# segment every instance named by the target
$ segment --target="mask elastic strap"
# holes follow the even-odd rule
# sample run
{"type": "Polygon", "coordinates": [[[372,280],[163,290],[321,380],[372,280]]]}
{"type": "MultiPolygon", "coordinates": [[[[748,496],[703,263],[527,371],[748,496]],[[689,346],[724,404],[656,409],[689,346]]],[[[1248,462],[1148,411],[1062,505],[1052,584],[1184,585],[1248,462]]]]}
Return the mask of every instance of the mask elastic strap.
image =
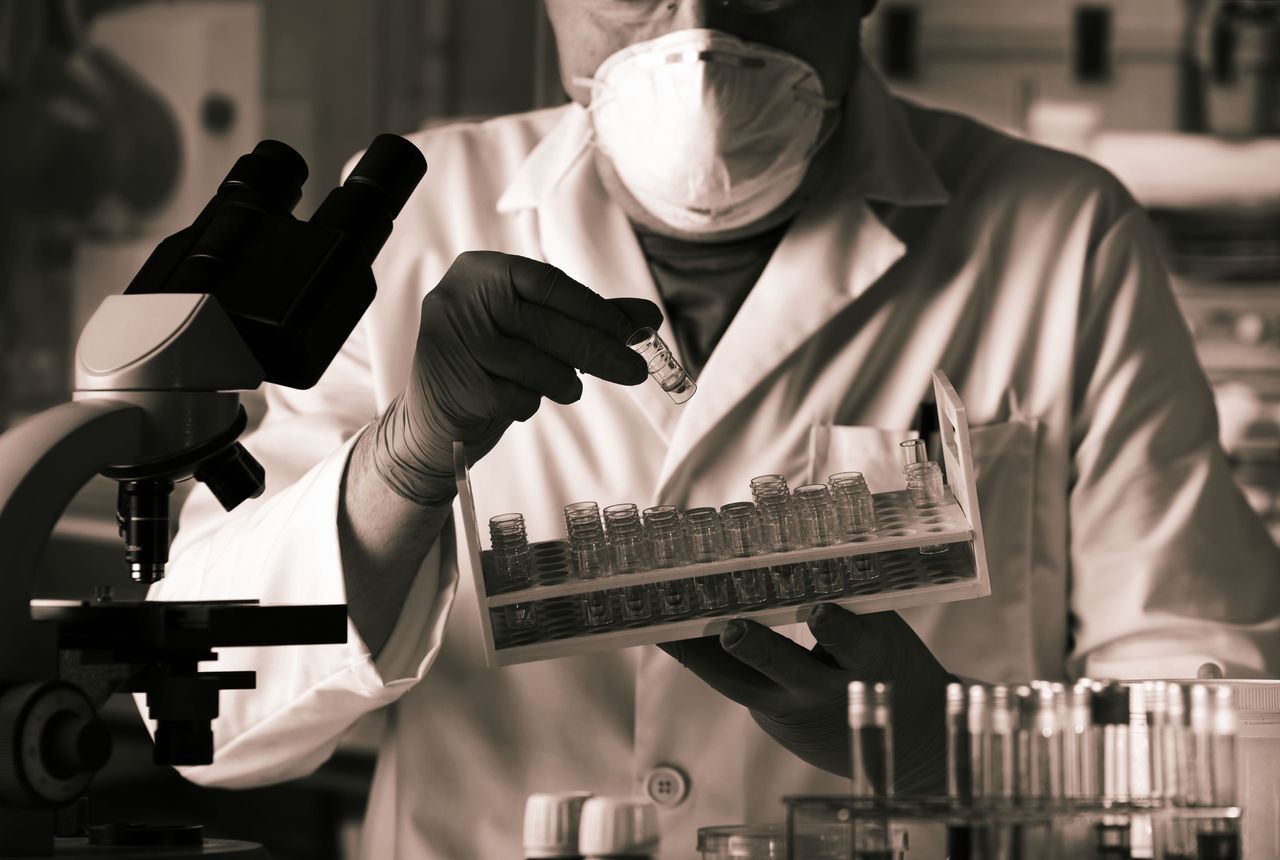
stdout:
{"type": "Polygon", "coordinates": [[[592,77],[573,77],[570,82],[576,85],[588,88],[591,92],[591,102],[585,107],[589,112],[601,104],[608,101],[608,97],[614,94],[614,89],[604,82],[592,77]],[[598,96],[606,97],[601,101],[597,101],[598,96]]]}
{"type": "Polygon", "coordinates": [[[819,81],[819,92],[815,92],[811,89],[802,88],[804,83],[811,77],[809,75],[792,85],[793,96],[798,100],[825,112],[840,107],[840,101],[826,98],[821,92],[821,84],[819,81]]]}

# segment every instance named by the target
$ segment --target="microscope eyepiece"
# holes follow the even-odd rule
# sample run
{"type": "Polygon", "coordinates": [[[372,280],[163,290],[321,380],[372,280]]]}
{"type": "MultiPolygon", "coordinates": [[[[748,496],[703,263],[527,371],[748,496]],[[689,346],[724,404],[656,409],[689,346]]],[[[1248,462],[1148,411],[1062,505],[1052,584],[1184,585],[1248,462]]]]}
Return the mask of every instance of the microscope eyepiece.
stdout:
{"type": "Polygon", "coordinates": [[[393,220],[427,170],[425,158],[414,144],[394,134],[382,134],[375,139],[353,168],[344,183],[330,193],[310,220],[314,224],[332,228],[349,236],[359,244],[365,263],[371,263],[390,234],[393,220]]]}
{"type": "Polygon", "coordinates": [[[386,196],[387,214],[393,219],[398,216],[404,204],[426,172],[427,166],[421,151],[408,140],[393,134],[383,134],[377,136],[349,174],[346,184],[364,184],[376,188],[386,196]]]}
{"type": "Polygon", "coordinates": [[[282,142],[268,139],[259,142],[251,153],[240,157],[219,186],[218,195],[242,193],[252,195],[257,203],[267,210],[279,214],[289,214],[301,199],[302,187],[308,176],[308,169],[304,159],[293,149],[282,142]]]}

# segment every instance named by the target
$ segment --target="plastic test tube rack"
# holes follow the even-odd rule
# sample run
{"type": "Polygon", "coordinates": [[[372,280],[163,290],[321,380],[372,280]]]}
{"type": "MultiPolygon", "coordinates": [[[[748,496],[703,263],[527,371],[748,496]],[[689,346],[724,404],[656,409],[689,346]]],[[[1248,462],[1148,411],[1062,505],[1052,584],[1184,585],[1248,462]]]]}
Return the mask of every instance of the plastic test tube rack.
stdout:
{"type": "MultiPolygon", "coordinates": [[[[491,568],[491,552],[482,549],[469,474],[461,444],[455,444],[455,464],[470,573],[475,582],[488,666],[493,667],[708,635],[717,635],[729,618],[748,618],[768,626],[804,622],[818,603],[835,602],[859,612],[873,612],[987,596],[990,592],[965,409],[954,389],[941,371],[934,371],[934,382],[947,484],[943,503],[933,508],[913,509],[904,490],[873,494],[878,527],[874,532],[837,544],[588,579],[574,577],[566,539],[530,541],[533,587],[489,594],[484,573],[491,568]],[[583,595],[717,574],[873,554],[880,575],[873,579],[848,582],[840,594],[809,594],[800,602],[779,603],[771,588],[765,603],[744,606],[732,602],[725,608],[677,617],[654,616],[642,622],[620,622],[604,628],[585,628],[575,621],[583,595]],[[529,630],[510,630],[503,623],[505,607],[532,605],[540,622],[529,630]],[[950,544],[946,553],[923,556],[918,547],[950,544]]],[[[857,469],[859,464],[849,463],[840,468],[857,469]]]]}

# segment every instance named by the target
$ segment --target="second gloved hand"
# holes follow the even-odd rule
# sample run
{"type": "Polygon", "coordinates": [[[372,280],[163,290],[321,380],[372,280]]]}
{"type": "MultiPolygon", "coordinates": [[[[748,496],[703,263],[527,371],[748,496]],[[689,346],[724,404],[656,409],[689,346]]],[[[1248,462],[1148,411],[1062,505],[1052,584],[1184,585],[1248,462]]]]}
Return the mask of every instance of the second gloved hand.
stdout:
{"type": "Polygon", "coordinates": [[[461,253],[436,287],[423,300],[412,374],[408,385],[378,421],[374,463],[379,476],[401,496],[422,505],[445,505],[455,492],[452,442],[463,441],[469,462],[475,462],[492,448],[512,421],[525,421],[537,411],[543,396],[564,405],[576,401],[583,391],[575,369],[618,384],[638,384],[648,377],[644,360],[626,346],[626,339],[639,327],[660,325],[661,313],[655,304],[641,299],[606,300],[550,265],[527,258],[493,252],[461,253]]]}
{"type": "Polygon", "coordinates": [[[729,622],[720,636],[672,642],[659,646],[722,694],[748,708],[757,725],[804,761],[844,777],[850,775],[850,736],[847,713],[847,688],[850,681],[886,682],[892,690],[895,772],[895,791],[901,794],[935,794],[945,789],[945,688],[954,679],[938,662],[906,622],[893,611],[858,616],[834,604],[822,604],[808,622],[817,643],[811,651],[757,623],[740,619],[729,622]]]}

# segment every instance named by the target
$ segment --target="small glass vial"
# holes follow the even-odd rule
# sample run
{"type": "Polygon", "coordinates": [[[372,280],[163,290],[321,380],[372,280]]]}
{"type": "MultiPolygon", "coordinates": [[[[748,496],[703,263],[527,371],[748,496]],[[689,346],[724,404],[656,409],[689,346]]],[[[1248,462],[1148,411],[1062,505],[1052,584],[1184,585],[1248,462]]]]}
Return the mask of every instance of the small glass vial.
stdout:
{"type": "MultiPolygon", "coordinates": [[[[721,507],[721,516],[727,557],[745,558],[761,554],[764,544],[763,527],[756,505],[751,502],[734,502],[721,507]]],[[[763,603],[767,596],[767,568],[736,570],[731,575],[739,603],[745,606],[763,603]]]]}
{"type": "MultiPolygon", "coordinates": [[[[687,563],[683,527],[678,511],[673,505],[660,505],[647,508],[643,511],[643,520],[653,566],[658,569],[680,567],[687,563]]],[[[664,617],[675,617],[687,614],[692,610],[695,602],[691,580],[670,580],[657,584],[659,611],[664,617]]]]}
{"type": "Polygon", "coordinates": [[[905,471],[911,503],[915,508],[928,508],[942,503],[944,499],[943,483],[939,465],[933,461],[926,461],[908,466],[905,471]]]}
{"type": "MultiPolygon", "coordinates": [[[[824,484],[810,484],[796,488],[794,495],[801,538],[805,546],[829,546],[840,542],[841,532],[837,511],[828,487],[824,484]]],[[[809,562],[814,592],[818,594],[836,594],[844,590],[844,565],[841,559],[823,559],[809,562]]]]}
{"type": "MultiPolygon", "coordinates": [[[[635,504],[626,503],[608,506],[603,510],[606,536],[609,546],[613,574],[625,574],[639,572],[650,568],[649,547],[642,525],[638,508],[635,504]]],[[[625,621],[636,621],[649,618],[652,614],[648,587],[644,585],[626,586],[621,589],[622,616],[625,621]]]]}
{"type": "Polygon", "coordinates": [[[779,493],[786,495],[791,492],[784,475],[772,473],[754,477],[749,482],[749,486],[758,505],[762,495],[771,495],[779,493]]]}
{"type": "MultiPolygon", "coordinates": [[[[684,519],[687,554],[691,563],[718,561],[725,557],[723,532],[719,515],[714,507],[695,507],[686,511],[684,519]]],[[[730,577],[726,574],[711,574],[695,577],[695,588],[701,605],[706,609],[714,611],[726,608],[730,601],[730,577]]]]}
{"type": "MultiPolygon", "coordinates": [[[[578,578],[586,580],[598,579],[608,576],[610,571],[609,551],[598,506],[595,502],[577,502],[566,506],[564,510],[571,556],[574,560],[578,578]]],[[[610,589],[582,594],[583,620],[587,627],[601,627],[611,625],[614,620],[610,589]]]]}
{"type": "MultiPolygon", "coordinates": [[[[852,540],[874,532],[876,527],[873,497],[862,473],[854,471],[833,473],[829,478],[833,496],[845,540],[852,540]]],[[[847,577],[853,581],[873,580],[879,577],[880,572],[874,555],[863,555],[850,558],[846,567],[847,577]]]]}
{"type": "MultiPolygon", "coordinates": [[[[939,465],[933,461],[925,461],[906,466],[905,470],[909,495],[912,506],[918,509],[927,510],[942,504],[945,498],[941,473],[939,465]]],[[[920,546],[919,553],[923,555],[932,555],[948,552],[949,545],[944,544],[920,546]]]]}
{"type": "Polygon", "coordinates": [[[840,526],[846,538],[872,533],[876,528],[876,522],[873,498],[863,474],[855,471],[833,473],[829,479],[840,522],[840,526]]]}
{"type": "Polygon", "coordinates": [[[676,404],[684,403],[696,393],[696,385],[693,379],[678,362],[664,340],[651,327],[638,329],[628,340],[626,345],[640,355],[646,362],[649,374],[663,389],[676,404]]]}
{"type": "MultiPolygon", "coordinates": [[[[781,474],[767,474],[751,479],[750,484],[762,521],[766,549],[770,552],[786,552],[801,548],[803,544],[795,514],[794,503],[786,480],[781,474]]],[[[808,566],[802,563],[771,566],[770,571],[775,593],[780,602],[801,602],[809,592],[806,581],[808,566]]]]}
{"type": "MultiPolygon", "coordinates": [[[[508,513],[491,517],[489,525],[496,586],[499,593],[522,590],[531,586],[531,554],[527,539],[524,519],[521,513],[508,513]]],[[[517,629],[527,629],[536,625],[536,613],[533,603],[519,603],[506,606],[507,620],[511,627],[517,629]]]]}
{"type": "Polygon", "coordinates": [[[928,460],[926,444],[924,440],[919,438],[906,440],[899,443],[900,450],[902,454],[904,469],[914,464],[925,462],[928,460]]]}

